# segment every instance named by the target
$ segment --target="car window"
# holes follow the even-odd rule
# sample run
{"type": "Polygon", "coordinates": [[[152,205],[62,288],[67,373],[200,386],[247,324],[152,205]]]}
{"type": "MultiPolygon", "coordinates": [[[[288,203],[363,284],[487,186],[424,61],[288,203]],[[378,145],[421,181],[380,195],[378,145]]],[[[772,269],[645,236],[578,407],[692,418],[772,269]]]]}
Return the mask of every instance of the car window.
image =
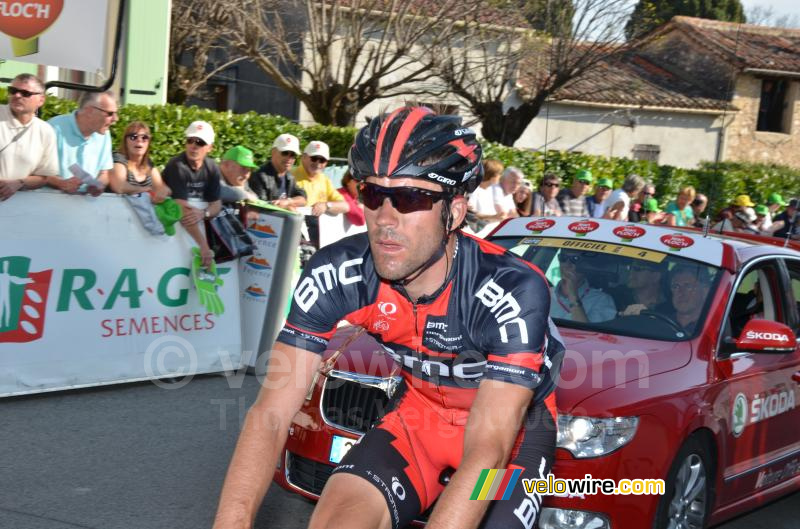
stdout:
{"type": "Polygon", "coordinates": [[[800,261],[787,259],[786,264],[789,272],[790,284],[790,291],[787,295],[790,306],[792,305],[797,308],[793,320],[793,329],[796,334],[800,334],[800,320],[797,315],[800,314],[800,261]]]}
{"type": "Polygon", "coordinates": [[[678,341],[691,338],[699,332],[720,275],[720,269],[667,253],[618,244],[596,243],[571,239],[536,237],[510,238],[492,238],[492,240],[539,267],[544,273],[552,289],[550,315],[558,325],[595,330],[601,332],[656,339],[678,341]]]}
{"type": "Polygon", "coordinates": [[[776,294],[779,290],[779,270],[775,261],[769,261],[749,269],[745,272],[734,293],[727,316],[725,329],[723,335],[727,338],[738,338],[745,324],[751,319],[764,319],[779,322],[786,323],[786,314],[776,294]]]}

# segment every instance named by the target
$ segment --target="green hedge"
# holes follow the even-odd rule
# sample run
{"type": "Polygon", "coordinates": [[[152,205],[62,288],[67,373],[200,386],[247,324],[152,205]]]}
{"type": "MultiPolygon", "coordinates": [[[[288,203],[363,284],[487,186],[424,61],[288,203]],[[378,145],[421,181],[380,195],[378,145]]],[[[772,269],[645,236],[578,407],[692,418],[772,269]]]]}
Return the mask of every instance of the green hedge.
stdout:
{"type": "MultiPolygon", "coordinates": [[[[257,163],[265,163],[269,157],[272,142],[277,135],[288,132],[297,136],[303,144],[315,139],[328,143],[333,157],[345,157],[357,129],[318,125],[303,127],[281,116],[262,115],[251,112],[241,114],[168,104],[151,106],[127,105],[120,109],[119,122],[111,129],[115,145],[119,145],[121,135],[127,123],[137,119],[148,123],[152,130],[151,156],[156,164],[163,166],[171,157],[183,151],[183,131],[193,120],[205,120],[213,125],[217,137],[213,156],[220,157],[223,152],[234,145],[240,144],[254,150],[257,163]]],[[[577,168],[589,168],[596,178],[609,177],[618,186],[627,174],[636,173],[653,182],[663,203],[675,197],[679,189],[686,185],[692,185],[700,192],[708,195],[715,209],[721,209],[737,195],[745,193],[758,203],[762,203],[770,192],[779,192],[785,197],[800,196],[800,181],[795,170],[786,166],[740,163],[703,163],[699,168],[690,170],[623,158],[613,158],[561,151],[548,151],[546,163],[547,170],[557,172],[568,185],[577,168]]],[[[518,166],[536,184],[545,170],[545,153],[518,149],[488,142],[484,144],[486,158],[497,158],[506,165],[518,166]]],[[[73,111],[77,105],[72,101],[49,97],[41,113],[43,119],[73,111]]],[[[6,89],[0,89],[0,102],[6,102],[6,89]]]]}

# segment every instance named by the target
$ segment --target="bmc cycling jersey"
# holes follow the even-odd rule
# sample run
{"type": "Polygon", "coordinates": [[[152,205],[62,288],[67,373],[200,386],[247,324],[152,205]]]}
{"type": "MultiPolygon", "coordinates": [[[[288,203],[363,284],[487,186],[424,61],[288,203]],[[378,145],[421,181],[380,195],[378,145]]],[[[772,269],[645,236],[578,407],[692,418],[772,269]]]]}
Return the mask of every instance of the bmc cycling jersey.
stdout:
{"type": "MultiPolygon", "coordinates": [[[[553,392],[564,349],[549,316],[550,295],[545,278],[535,267],[509,254],[497,245],[459,233],[451,271],[440,290],[412,303],[401,286],[379,279],[374,268],[366,234],[353,236],[318,251],[307,266],[295,292],[291,313],[278,338],[280,342],[322,354],[340,319],[364,327],[401,366],[404,382],[392,399],[391,410],[349,452],[334,471],[359,475],[374,485],[385,497],[394,528],[403,527],[431,506],[443,489],[443,475],[459,466],[463,450],[463,431],[481,379],[491,378],[533,389],[534,396],[516,442],[507,468],[521,471],[521,477],[544,478],[551,468],[555,444],[555,401],[553,392]]],[[[532,527],[538,517],[541,497],[528,497],[520,485],[507,502],[496,502],[484,518],[482,528],[532,527]]]]}
{"type": "Polygon", "coordinates": [[[535,391],[533,404],[541,403],[553,391],[564,349],[557,331],[549,317],[550,295],[546,280],[539,270],[496,245],[458,232],[456,251],[448,278],[438,292],[412,302],[401,286],[381,279],[375,270],[366,233],[349,237],[318,251],[307,265],[295,291],[290,315],[278,338],[280,342],[322,355],[340,320],[364,327],[401,366],[406,382],[418,389],[436,406],[457,410],[469,410],[480,382],[485,377],[523,386],[535,391]]]}

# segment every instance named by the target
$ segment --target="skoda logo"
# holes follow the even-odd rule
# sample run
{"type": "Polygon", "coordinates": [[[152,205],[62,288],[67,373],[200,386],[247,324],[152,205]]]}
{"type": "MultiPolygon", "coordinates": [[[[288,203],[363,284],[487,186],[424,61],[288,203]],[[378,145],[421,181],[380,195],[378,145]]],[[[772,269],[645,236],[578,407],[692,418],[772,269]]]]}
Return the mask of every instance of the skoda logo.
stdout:
{"type": "Polygon", "coordinates": [[[733,404],[731,426],[732,432],[735,437],[739,437],[741,434],[746,424],[747,416],[747,400],[744,394],[738,393],[733,404]]]}

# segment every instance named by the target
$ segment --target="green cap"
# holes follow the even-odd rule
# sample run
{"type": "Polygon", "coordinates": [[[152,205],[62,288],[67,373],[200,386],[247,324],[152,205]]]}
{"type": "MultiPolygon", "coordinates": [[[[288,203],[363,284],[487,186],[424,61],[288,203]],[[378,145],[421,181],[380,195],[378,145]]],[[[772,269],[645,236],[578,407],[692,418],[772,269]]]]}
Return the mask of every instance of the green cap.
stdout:
{"type": "Polygon", "coordinates": [[[254,155],[252,151],[242,146],[238,145],[227,150],[223,155],[222,160],[230,160],[235,162],[244,167],[253,168],[259,167],[254,163],[253,158],[254,155]]]}
{"type": "Polygon", "coordinates": [[[771,193],[767,199],[767,205],[777,204],[782,207],[788,206],[787,204],[779,193],[771,193]]]}
{"type": "Polygon", "coordinates": [[[650,198],[644,202],[644,212],[653,212],[657,213],[663,211],[659,207],[656,198],[650,198]]]}
{"type": "Polygon", "coordinates": [[[755,209],[755,213],[758,215],[767,215],[769,212],[769,208],[765,205],[758,205],[753,209],[755,209]]]}
{"type": "Polygon", "coordinates": [[[611,179],[607,178],[599,178],[596,184],[596,187],[606,187],[610,189],[613,189],[613,183],[611,179]]]}
{"type": "Polygon", "coordinates": [[[593,182],[593,177],[591,171],[587,169],[580,169],[576,171],[575,176],[576,180],[586,182],[590,184],[593,182]]]}
{"type": "Polygon", "coordinates": [[[171,198],[166,198],[163,202],[153,205],[156,216],[163,225],[166,234],[171,236],[175,235],[176,232],[174,224],[182,218],[182,211],[180,205],[171,198]]]}

